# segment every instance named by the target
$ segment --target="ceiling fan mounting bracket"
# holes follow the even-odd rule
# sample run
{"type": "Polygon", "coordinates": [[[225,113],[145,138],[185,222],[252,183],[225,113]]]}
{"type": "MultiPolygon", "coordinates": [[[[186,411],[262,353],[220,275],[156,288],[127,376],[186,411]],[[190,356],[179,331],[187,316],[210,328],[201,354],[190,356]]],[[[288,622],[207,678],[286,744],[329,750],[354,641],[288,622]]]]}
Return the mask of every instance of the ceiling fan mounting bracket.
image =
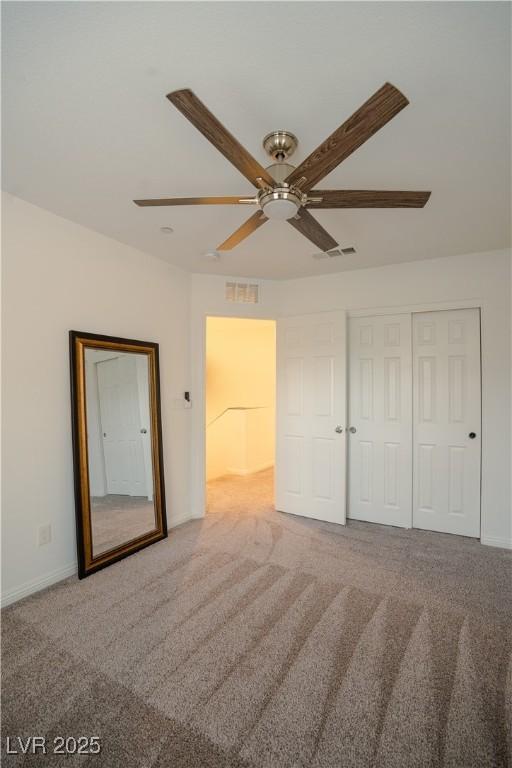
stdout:
{"type": "Polygon", "coordinates": [[[294,152],[298,144],[298,140],[295,135],[288,131],[284,130],[278,130],[272,132],[265,136],[262,143],[267,154],[276,162],[285,162],[294,152]]]}

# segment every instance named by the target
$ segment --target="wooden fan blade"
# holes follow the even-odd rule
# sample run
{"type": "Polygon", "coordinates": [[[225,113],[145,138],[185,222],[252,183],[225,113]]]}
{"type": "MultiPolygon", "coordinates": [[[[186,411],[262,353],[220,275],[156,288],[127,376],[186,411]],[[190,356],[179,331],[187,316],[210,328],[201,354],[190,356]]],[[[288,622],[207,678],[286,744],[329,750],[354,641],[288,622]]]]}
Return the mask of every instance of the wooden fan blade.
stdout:
{"type": "Polygon", "coordinates": [[[308,194],[315,197],[322,198],[321,202],[308,202],[306,207],[315,209],[344,208],[423,208],[429,199],[431,192],[407,191],[380,191],[358,190],[311,190],[308,194]]]}
{"type": "Polygon", "coordinates": [[[288,219],[288,222],[298,231],[323,251],[327,251],[337,247],[339,245],[310,213],[305,208],[301,208],[298,213],[298,218],[294,218],[288,219]]]}
{"type": "Polygon", "coordinates": [[[303,176],[306,180],[299,185],[304,192],[310,190],[314,184],[324,177],[380,129],[409,103],[405,96],[390,83],[386,83],[345,122],[332,134],[286,178],[286,184],[296,184],[303,176]]]}
{"type": "Polygon", "coordinates": [[[235,231],[230,237],[217,247],[217,250],[223,251],[232,249],[251,234],[268,220],[262,210],[258,210],[235,231]]]}
{"type": "Polygon", "coordinates": [[[275,183],[270,175],[217,119],[189,88],[167,94],[167,98],[252,184],[258,187],[257,179],[261,179],[273,187],[275,183]]]}
{"type": "Polygon", "coordinates": [[[141,207],[164,206],[197,205],[225,205],[238,204],[247,199],[242,196],[233,196],[229,197],[206,197],[184,198],[169,198],[151,199],[135,200],[132,202],[141,207]]]}

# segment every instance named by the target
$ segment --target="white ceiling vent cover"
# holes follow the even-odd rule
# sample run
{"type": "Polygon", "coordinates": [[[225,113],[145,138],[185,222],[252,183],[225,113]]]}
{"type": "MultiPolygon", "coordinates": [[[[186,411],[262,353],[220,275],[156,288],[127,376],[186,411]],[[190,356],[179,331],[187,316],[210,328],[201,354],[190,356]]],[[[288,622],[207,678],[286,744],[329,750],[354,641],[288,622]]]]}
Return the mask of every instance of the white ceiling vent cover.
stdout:
{"type": "Polygon", "coordinates": [[[349,247],[339,248],[313,254],[313,259],[324,259],[331,258],[343,255],[348,255],[356,253],[356,249],[352,246],[349,247]]]}
{"type": "Polygon", "coordinates": [[[255,284],[232,282],[226,282],[225,287],[225,298],[227,302],[242,303],[252,303],[254,304],[259,302],[259,285],[255,284]]]}

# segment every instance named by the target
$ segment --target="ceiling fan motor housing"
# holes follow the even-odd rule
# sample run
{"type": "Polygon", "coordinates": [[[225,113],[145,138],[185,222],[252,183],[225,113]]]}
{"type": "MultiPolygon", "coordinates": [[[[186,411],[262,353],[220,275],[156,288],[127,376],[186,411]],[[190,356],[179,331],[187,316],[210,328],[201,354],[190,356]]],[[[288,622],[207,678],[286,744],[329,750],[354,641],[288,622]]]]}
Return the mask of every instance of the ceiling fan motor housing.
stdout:
{"type": "Polygon", "coordinates": [[[277,163],[269,165],[266,169],[276,183],[280,185],[284,185],[285,179],[295,170],[295,166],[285,162],[277,162],[277,163]]]}

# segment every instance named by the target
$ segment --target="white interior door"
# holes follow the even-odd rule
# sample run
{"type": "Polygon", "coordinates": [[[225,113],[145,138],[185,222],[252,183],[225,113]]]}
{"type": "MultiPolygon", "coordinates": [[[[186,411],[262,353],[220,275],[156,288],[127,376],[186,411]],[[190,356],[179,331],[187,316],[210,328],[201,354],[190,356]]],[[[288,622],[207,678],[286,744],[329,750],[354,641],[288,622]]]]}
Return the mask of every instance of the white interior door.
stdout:
{"type": "Polygon", "coordinates": [[[429,312],[413,315],[414,405],[414,480],[413,523],[414,527],[474,537],[480,537],[481,407],[480,317],[478,308],[461,310],[429,312]]]}
{"type": "Polygon", "coordinates": [[[283,318],[277,321],[277,418],[276,443],[276,508],[281,511],[337,523],[345,524],[346,420],[346,320],[343,310],[303,316],[283,318]]]}
{"type": "Polygon", "coordinates": [[[349,322],[349,499],[348,516],[359,520],[405,527],[412,526],[412,373],[411,350],[411,314],[351,318],[349,322]]]}
{"type": "Polygon", "coordinates": [[[137,496],[147,496],[145,463],[142,439],[135,355],[124,355],[97,363],[99,400],[104,452],[107,493],[137,496]]]}

